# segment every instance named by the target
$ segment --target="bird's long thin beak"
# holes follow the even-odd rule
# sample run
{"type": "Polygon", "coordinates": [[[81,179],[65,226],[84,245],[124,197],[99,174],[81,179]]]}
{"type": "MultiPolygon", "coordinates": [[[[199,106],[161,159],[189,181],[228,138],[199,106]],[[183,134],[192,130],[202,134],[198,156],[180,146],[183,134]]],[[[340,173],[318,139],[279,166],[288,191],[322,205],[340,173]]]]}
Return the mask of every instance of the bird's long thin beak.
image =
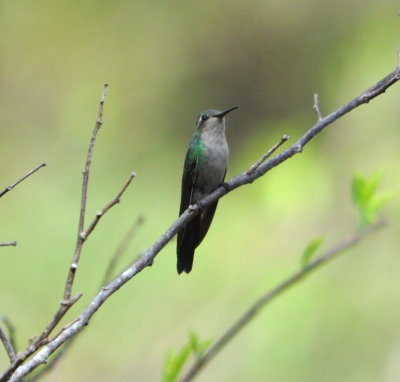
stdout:
{"type": "Polygon", "coordinates": [[[214,115],[218,118],[222,118],[227,114],[232,111],[239,108],[239,106],[235,106],[233,107],[226,109],[228,110],[223,111],[220,113],[216,115],[214,115]]]}

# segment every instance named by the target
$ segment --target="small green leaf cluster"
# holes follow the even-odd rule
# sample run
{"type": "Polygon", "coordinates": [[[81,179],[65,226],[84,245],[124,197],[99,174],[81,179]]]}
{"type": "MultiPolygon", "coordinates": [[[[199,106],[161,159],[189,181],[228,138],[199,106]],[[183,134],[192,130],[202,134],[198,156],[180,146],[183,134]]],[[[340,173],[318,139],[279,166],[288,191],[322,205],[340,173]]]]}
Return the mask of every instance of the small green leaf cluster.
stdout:
{"type": "Polygon", "coordinates": [[[301,262],[301,268],[304,269],[308,264],[312,257],[316,252],[319,248],[324,240],[324,236],[318,236],[310,241],[303,252],[300,262],[301,262]]]}
{"type": "Polygon", "coordinates": [[[202,357],[206,349],[211,345],[212,341],[210,340],[204,341],[200,341],[196,333],[191,332],[189,336],[189,340],[179,351],[175,353],[171,351],[168,353],[165,362],[163,376],[163,382],[175,382],[184,366],[192,353],[198,360],[202,357]]]}
{"type": "Polygon", "coordinates": [[[382,175],[382,171],[375,171],[373,175],[369,178],[359,175],[354,176],[352,184],[352,198],[359,215],[359,221],[358,228],[362,229],[376,221],[378,212],[390,198],[390,194],[388,193],[379,192],[378,188],[382,175]]]}

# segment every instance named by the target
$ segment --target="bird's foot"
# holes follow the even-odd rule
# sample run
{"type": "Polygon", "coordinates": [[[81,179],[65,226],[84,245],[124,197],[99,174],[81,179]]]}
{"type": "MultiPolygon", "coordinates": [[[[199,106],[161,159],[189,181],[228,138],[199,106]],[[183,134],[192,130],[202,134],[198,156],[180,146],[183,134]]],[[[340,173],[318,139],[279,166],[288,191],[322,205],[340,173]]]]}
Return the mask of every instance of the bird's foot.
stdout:
{"type": "Polygon", "coordinates": [[[229,184],[225,182],[224,181],[221,185],[227,192],[231,191],[231,188],[229,184]]]}
{"type": "Polygon", "coordinates": [[[198,209],[201,211],[205,209],[206,208],[202,202],[203,201],[198,201],[200,202],[197,202],[198,209]]]}

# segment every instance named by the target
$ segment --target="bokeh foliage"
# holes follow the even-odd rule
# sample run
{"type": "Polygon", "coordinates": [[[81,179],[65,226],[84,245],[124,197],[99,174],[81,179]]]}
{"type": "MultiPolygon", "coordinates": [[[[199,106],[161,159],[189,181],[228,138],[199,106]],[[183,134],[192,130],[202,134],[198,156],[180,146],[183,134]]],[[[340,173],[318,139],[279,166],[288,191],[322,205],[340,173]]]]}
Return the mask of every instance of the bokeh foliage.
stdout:
{"type": "MultiPolygon", "coordinates": [[[[1,199],[0,241],[18,240],[18,247],[0,249],[0,313],[7,313],[17,327],[20,346],[24,346],[27,338],[40,331],[59,302],[75,240],[80,196],[81,172],[103,82],[110,82],[104,120],[96,148],[90,186],[88,211],[90,217],[113,196],[132,169],[139,174],[120,205],[104,219],[86,245],[77,278],[76,289],[85,295],[69,316],[76,314],[96,291],[108,261],[127,229],[140,213],[145,215],[146,222],[122,261],[127,264],[165,230],[177,214],[181,173],[186,146],[199,110],[240,105],[240,111],[229,116],[227,132],[231,153],[228,178],[248,167],[285,133],[296,139],[313,123],[312,93],[319,92],[322,113],[333,110],[384,76],[395,66],[399,37],[398,3],[393,0],[334,1],[169,1],[161,2],[127,1],[4,1],[0,3],[0,183],[5,186],[44,160],[49,166],[1,199]]],[[[298,255],[311,238],[324,234],[326,247],[340,239],[358,222],[349,193],[353,173],[370,174],[381,167],[383,185],[394,192],[385,210],[391,226],[274,303],[199,377],[198,381],[353,381],[398,381],[400,344],[398,276],[399,222],[399,85],[345,117],[313,141],[304,153],[276,169],[261,180],[222,199],[212,227],[196,256],[191,276],[176,276],[174,243],[168,245],[153,264],[113,297],[99,312],[56,372],[58,381],[160,380],[166,351],[182,347],[188,332],[194,329],[203,338],[215,338],[258,295],[298,267],[298,255]]],[[[0,353],[0,366],[6,366],[6,354],[0,353]]]]}

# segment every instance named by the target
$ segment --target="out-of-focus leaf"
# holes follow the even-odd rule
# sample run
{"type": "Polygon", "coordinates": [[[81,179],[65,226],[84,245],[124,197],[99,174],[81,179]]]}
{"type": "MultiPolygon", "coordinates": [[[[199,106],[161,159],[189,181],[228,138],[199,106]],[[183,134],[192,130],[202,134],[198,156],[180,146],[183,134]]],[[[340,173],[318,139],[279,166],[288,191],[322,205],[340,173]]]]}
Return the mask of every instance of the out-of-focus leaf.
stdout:
{"type": "Polygon", "coordinates": [[[170,351],[167,355],[164,368],[163,379],[164,382],[175,382],[179,374],[187,360],[192,350],[192,346],[191,343],[188,343],[176,354],[170,351]]]}
{"type": "Polygon", "coordinates": [[[194,355],[198,358],[199,358],[203,355],[205,350],[211,345],[212,341],[210,340],[200,341],[197,334],[191,331],[190,336],[190,342],[192,349],[194,355]]]}
{"type": "Polygon", "coordinates": [[[301,257],[301,267],[304,268],[306,267],[312,257],[316,252],[321,245],[324,239],[322,235],[311,240],[306,247],[301,257]]]}
{"type": "Polygon", "coordinates": [[[390,199],[390,195],[387,193],[383,194],[379,194],[377,190],[382,176],[382,172],[378,170],[369,178],[364,177],[360,175],[355,175],[352,184],[352,197],[359,214],[359,228],[363,228],[367,225],[372,223],[376,220],[378,212],[386,202],[390,199]]]}
{"type": "Polygon", "coordinates": [[[352,189],[352,194],[353,200],[356,205],[363,205],[365,202],[364,190],[365,188],[365,179],[358,175],[353,176],[352,189]]]}
{"type": "Polygon", "coordinates": [[[200,358],[204,353],[205,350],[209,347],[212,342],[212,340],[200,341],[198,335],[194,332],[189,333],[189,339],[188,341],[177,354],[170,352],[167,355],[165,362],[163,377],[163,382],[175,382],[181,371],[188,359],[191,353],[197,358],[200,358]]]}

